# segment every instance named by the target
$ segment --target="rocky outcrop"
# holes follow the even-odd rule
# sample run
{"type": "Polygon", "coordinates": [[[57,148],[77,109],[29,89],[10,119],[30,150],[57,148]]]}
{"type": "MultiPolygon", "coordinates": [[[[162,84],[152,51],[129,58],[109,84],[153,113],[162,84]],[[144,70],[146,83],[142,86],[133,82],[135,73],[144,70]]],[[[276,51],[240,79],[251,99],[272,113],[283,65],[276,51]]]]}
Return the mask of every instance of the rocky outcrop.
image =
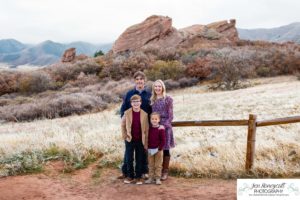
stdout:
{"type": "Polygon", "coordinates": [[[76,55],[76,48],[70,48],[66,50],[65,51],[61,59],[61,62],[73,62],[77,60],[84,60],[88,58],[89,57],[84,54],[81,54],[77,56],[76,55]]]}
{"type": "Polygon", "coordinates": [[[156,16],[151,16],[141,23],[132,26],[126,29],[124,33],[120,36],[114,44],[112,48],[113,52],[117,52],[129,50],[135,50],[142,47],[147,44],[165,37],[167,35],[174,31],[172,27],[172,19],[168,17],[156,16]]]}
{"type": "Polygon", "coordinates": [[[161,48],[192,48],[204,46],[214,46],[227,44],[231,44],[239,40],[237,30],[235,26],[235,20],[217,22],[206,25],[195,25],[180,29],[177,30],[176,28],[172,27],[172,20],[170,17],[160,16],[156,15],[149,17],[141,23],[134,25],[126,29],[115,42],[112,49],[113,53],[123,52],[128,50],[132,51],[147,47],[152,45],[157,46],[161,48]]]}
{"type": "Polygon", "coordinates": [[[227,39],[231,41],[235,41],[239,40],[238,34],[237,30],[235,26],[236,25],[236,21],[235,19],[231,19],[228,23],[228,21],[222,21],[209,24],[206,26],[210,29],[213,29],[217,31],[219,33],[223,34],[223,36],[227,38],[227,39]]]}
{"type": "Polygon", "coordinates": [[[76,48],[70,48],[66,50],[65,51],[61,59],[61,62],[71,62],[75,60],[76,54],[76,48]]]}

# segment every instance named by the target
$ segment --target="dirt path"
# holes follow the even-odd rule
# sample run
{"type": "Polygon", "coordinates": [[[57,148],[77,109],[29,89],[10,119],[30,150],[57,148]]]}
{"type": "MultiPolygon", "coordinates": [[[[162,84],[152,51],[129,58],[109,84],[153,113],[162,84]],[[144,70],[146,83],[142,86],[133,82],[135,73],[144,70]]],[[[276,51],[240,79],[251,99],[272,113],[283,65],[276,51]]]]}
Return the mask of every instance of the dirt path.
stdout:
{"type": "Polygon", "coordinates": [[[52,200],[78,200],[89,199],[108,200],[112,199],[119,200],[132,200],[136,199],[151,200],[164,200],[168,199],[177,200],[182,199],[187,200],[198,199],[213,200],[222,199],[227,200],[236,199],[236,180],[204,179],[188,179],[171,177],[160,186],[152,185],[145,185],[123,184],[122,180],[115,179],[119,174],[118,170],[110,169],[103,169],[99,171],[95,166],[90,166],[89,168],[77,171],[72,174],[63,174],[49,168],[42,174],[8,177],[0,179],[0,200],[35,200],[39,199],[52,200]],[[91,177],[97,173],[99,177],[91,177]]]}

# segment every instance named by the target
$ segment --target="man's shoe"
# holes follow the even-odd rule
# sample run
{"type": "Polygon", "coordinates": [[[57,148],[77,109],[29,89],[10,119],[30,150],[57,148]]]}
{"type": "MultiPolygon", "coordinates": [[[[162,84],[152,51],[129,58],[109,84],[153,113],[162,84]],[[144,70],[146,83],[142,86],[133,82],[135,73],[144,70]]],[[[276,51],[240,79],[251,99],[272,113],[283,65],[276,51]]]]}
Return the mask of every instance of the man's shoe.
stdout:
{"type": "Polygon", "coordinates": [[[131,178],[126,178],[124,181],[125,184],[129,184],[133,182],[135,180],[131,178]]]}
{"type": "Polygon", "coordinates": [[[143,184],[143,180],[140,178],[139,177],[136,181],[137,186],[138,185],[142,185],[143,184]]]}
{"type": "Polygon", "coordinates": [[[123,174],[119,176],[118,175],[117,179],[125,179],[127,177],[123,174]]]}

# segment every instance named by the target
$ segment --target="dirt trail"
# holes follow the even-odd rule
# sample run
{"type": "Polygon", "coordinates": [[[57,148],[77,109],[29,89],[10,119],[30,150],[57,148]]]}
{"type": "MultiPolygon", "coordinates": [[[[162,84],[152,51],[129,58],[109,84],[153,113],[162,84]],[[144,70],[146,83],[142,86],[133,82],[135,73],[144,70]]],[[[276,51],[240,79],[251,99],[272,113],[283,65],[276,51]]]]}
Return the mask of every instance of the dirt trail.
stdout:
{"type": "Polygon", "coordinates": [[[64,174],[60,172],[60,163],[55,163],[47,167],[45,172],[41,174],[28,175],[2,178],[0,180],[0,200],[35,200],[39,199],[52,200],[84,200],[88,199],[109,200],[132,200],[136,199],[151,200],[163,200],[170,199],[175,200],[179,199],[190,200],[194,199],[217,200],[222,199],[227,200],[236,199],[236,180],[206,179],[188,179],[171,177],[160,186],[152,185],[143,185],[125,184],[116,178],[119,174],[118,170],[112,169],[103,169],[99,171],[94,165],[82,170],[77,171],[72,174],[64,174]],[[96,173],[100,177],[91,177],[96,173]]]}

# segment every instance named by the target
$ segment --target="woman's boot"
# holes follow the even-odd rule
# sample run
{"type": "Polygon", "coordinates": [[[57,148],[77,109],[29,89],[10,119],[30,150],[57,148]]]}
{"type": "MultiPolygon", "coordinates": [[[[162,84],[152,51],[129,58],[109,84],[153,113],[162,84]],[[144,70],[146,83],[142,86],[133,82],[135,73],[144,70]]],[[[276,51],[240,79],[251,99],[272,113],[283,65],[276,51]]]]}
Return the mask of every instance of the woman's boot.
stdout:
{"type": "Polygon", "coordinates": [[[163,180],[163,181],[167,179],[168,177],[169,168],[170,156],[164,156],[163,159],[162,173],[161,180],[163,180]]]}

